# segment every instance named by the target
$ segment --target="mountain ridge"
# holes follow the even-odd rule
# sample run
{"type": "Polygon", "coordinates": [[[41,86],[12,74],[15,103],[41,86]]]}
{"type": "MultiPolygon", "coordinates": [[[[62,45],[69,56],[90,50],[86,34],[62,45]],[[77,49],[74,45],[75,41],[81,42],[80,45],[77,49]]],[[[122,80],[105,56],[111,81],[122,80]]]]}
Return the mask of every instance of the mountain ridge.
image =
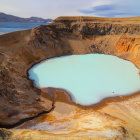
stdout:
{"type": "Polygon", "coordinates": [[[49,18],[48,19],[44,19],[39,17],[36,17],[24,18],[12,15],[3,13],[4,12],[0,12],[0,22],[27,22],[31,23],[35,22],[44,23],[50,22],[53,20],[49,18]]]}

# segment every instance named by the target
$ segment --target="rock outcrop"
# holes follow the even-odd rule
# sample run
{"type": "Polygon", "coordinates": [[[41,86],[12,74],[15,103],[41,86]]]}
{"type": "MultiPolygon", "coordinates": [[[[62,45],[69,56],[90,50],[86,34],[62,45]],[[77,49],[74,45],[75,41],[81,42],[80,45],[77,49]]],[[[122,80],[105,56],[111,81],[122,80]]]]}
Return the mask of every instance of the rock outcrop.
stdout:
{"type": "MultiPolygon", "coordinates": [[[[21,31],[0,35],[0,126],[2,127],[9,128],[27,119],[38,115],[44,112],[49,113],[57,104],[57,100],[54,101],[50,95],[46,94],[42,91],[34,87],[32,82],[28,78],[28,69],[33,65],[45,59],[59,56],[75,54],[98,53],[108,54],[115,55],[124,59],[128,60],[132,62],[140,69],[140,18],[120,18],[116,19],[106,18],[82,17],[60,17],[55,20],[51,23],[47,25],[42,25],[30,30],[21,31]]],[[[108,105],[97,111],[102,112],[102,115],[107,114],[111,117],[124,121],[124,116],[118,116],[114,113],[112,113],[109,111],[117,108],[119,114],[122,110],[127,114],[128,112],[133,116],[138,118],[135,123],[140,123],[138,116],[140,113],[140,108],[139,104],[135,105],[135,99],[128,98],[128,102],[124,102],[124,100],[119,101],[120,104],[115,102],[108,105]],[[121,108],[122,101],[125,105],[130,103],[131,109],[130,111],[128,106],[119,110],[119,105],[121,108]],[[137,113],[134,112],[137,107],[137,113]]],[[[139,137],[138,132],[140,129],[138,126],[133,127],[132,129],[132,125],[128,125],[129,130],[136,131],[135,137],[139,137]]],[[[140,100],[140,96],[138,92],[136,97],[132,97],[137,99],[138,103],[140,100]]],[[[126,118],[126,123],[129,123],[126,118]]],[[[122,125],[121,122],[117,124],[122,125]]],[[[55,112],[55,107],[53,111],[55,112]]],[[[84,108],[79,107],[80,109],[84,108]]],[[[131,118],[128,119],[131,121],[131,118]]]]}

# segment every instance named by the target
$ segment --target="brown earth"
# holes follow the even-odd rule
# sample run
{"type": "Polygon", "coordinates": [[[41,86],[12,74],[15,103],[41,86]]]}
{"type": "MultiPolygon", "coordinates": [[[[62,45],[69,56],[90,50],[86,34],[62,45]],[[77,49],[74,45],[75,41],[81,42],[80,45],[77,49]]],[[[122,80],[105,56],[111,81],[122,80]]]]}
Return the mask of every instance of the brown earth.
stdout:
{"type": "MultiPolygon", "coordinates": [[[[140,17],[128,18],[105,18],[83,17],[60,17],[48,25],[40,26],[30,30],[16,32],[0,35],[0,110],[0,123],[1,127],[9,128],[15,125],[14,124],[22,122],[31,117],[34,117],[43,112],[51,112],[40,116],[40,117],[27,122],[19,126],[19,128],[23,128],[28,127],[29,129],[36,127],[43,126],[43,124],[51,126],[49,127],[43,127],[43,133],[49,137],[50,133],[60,135],[77,136],[87,135],[96,137],[104,139],[140,139],[140,96],[139,92],[133,96],[129,97],[118,97],[122,99],[114,99],[114,98],[109,101],[104,101],[99,104],[97,108],[93,107],[81,107],[72,103],[66,93],[63,97],[63,90],[57,90],[57,97],[53,100],[50,94],[50,91],[42,91],[34,87],[32,82],[28,78],[28,69],[35,64],[45,59],[59,56],[75,54],[100,53],[114,55],[133,62],[140,69],[140,17]],[[108,132],[113,133],[110,138],[108,132]],[[69,124],[72,127],[68,127],[69,124]],[[65,101],[66,98],[68,102],[65,101]]],[[[15,137],[21,133],[23,134],[22,130],[12,130],[13,134],[15,137]]],[[[37,137],[38,130],[31,132],[30,134],[37,137]]]]}

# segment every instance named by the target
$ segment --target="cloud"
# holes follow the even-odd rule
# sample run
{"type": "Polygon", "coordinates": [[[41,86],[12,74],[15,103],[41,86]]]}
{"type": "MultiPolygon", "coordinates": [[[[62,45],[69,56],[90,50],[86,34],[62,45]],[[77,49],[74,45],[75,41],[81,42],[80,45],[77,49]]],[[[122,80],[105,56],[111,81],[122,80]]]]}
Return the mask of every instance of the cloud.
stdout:
{"type": "Polygon", "coordinates": [[[37,16],[45,18],[55,18],[59,16],[103,16],[107,17],[126,16],[139,16],[140,14],[140,7],[139,9],[140,1],[138,0],[91,0],[0,0],[0,12],[4,12],[6,13],[15,15],[23,17],[37,16]]]}
{"type": "Polygon", "coordinates": [[[93,5],[95,6],[88,8],[90,9],[83,9],[77,10],[81,13],[92,16],[92,14],[99,16],[108,17],[125,17],[136,16],[140,16],[140,9],[138,8],[138,4],[140,4],[140,2],[137,0],[132,1],[128,0],[111,0],[113,1],[109,3],[107,0],[103,0],[97,5],[93,5]],[[106,3],[107,1],[108,3],[108,4],[106,3]]]}
{"type": "Polygon", "coordinates": [[[99,5],[101,6],[96,6],[88,10],[79,10],[79,12],[86,14],[99,13],[103,12],[101,13],[112,11],[115,9],[114,5],[99,5]]]}
{"type": "Polygon", "coordinates": [[[126,16],[130,15],[135,14],[137,13],[132,13],[119,10],[117,9],[119,8],[115,7],[115,5],[99,5],[101,6],[96,6],[88,10],[80,10],[78,11],[84,14],[87,14],[92,15],[93,14],[106,17],[114,17],[118,16],[119,17],[128,15],[126,16]]]}
{"type": "Polygon", "coordinates": [[[46,18],[51,17],[51,18],[55,18],[59,16],[73,16],[84,15],[76,10],[78,10],[78,8],[82,9],[86,8],[87,10],[92,5],[93,1],[94,0],[0,0],[0,12],[5,12],[9,14],[13,14],[18,16],[27,17],[34,16],[38,16],[46,18]]]}

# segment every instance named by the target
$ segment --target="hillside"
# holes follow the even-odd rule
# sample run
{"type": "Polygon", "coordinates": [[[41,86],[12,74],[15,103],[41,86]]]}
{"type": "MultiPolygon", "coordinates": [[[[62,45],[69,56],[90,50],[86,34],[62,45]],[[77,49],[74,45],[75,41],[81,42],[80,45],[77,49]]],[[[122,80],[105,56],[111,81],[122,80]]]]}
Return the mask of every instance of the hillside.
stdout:
{"type": "Polygon", "coordinates": [[[51,20],[53,19],[45,19],[37,17],[23,18],[11,15],[10,15],[3,13],[0,12],[0,22],[29,22],[34,23],[32,22],[45,23],[53,21],[51,20]]]}

